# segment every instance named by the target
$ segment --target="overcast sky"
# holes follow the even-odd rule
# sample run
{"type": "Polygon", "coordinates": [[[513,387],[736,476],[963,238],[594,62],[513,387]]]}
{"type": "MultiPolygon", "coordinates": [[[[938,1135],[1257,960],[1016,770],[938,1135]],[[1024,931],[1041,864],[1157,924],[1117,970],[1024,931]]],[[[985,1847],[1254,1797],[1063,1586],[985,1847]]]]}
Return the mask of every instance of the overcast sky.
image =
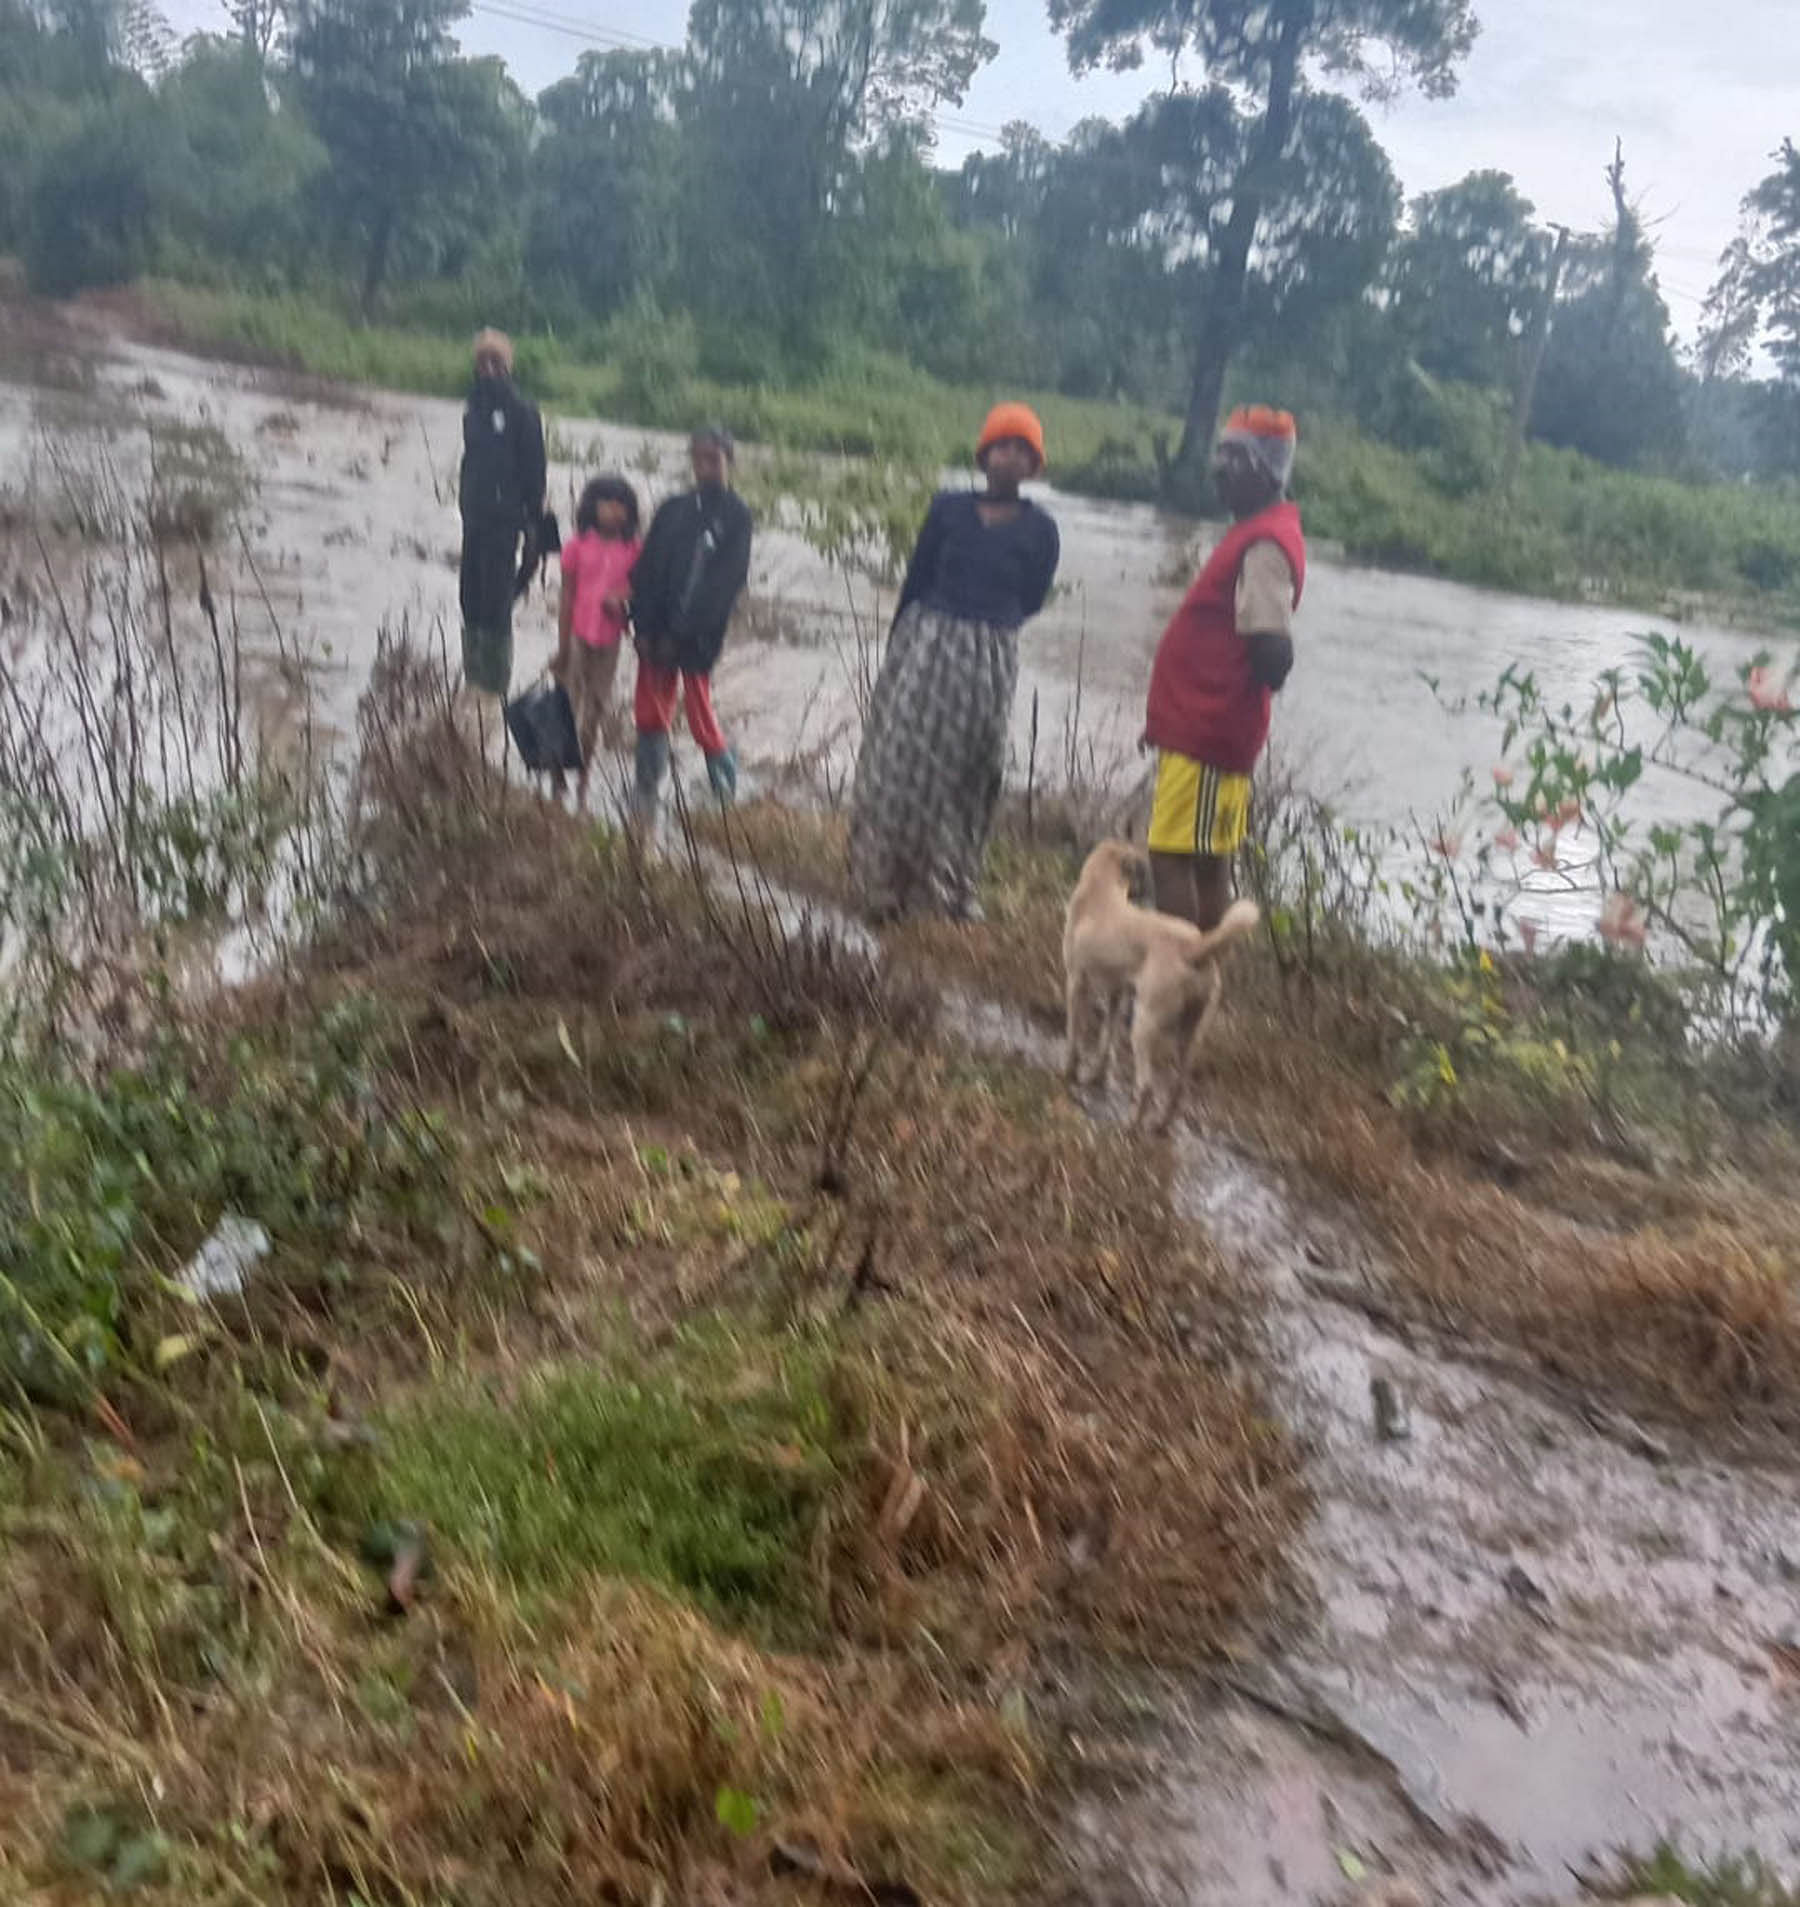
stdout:
{"type": "MultiPolygon", "coordinates": [[[[1409,196],[1485,167],[1510,171],[1544,217],[1581,229],[1602,224],[1610,211],[1604,172],[1616,134],[1624,139],[1628,185],[1655,228],[1663,286],[1680,331],[1690,333],[1744,193],[1770,170],[1770,156],[1785,135],[1800,138],[1800,0],[1736,0],[1728,15],[1692,0],[1476,0],[1485,26],[1455,97],[1442,103],[1409,98],[1373,118],[1409,196]]],[[[947,111],[940,135],[940,157],[952,165],[1011,119],[1026,119],[1056,138],[1088,114],[1121,116],[1167,76],[1165,69],[1072,78],[1042,0],[988,0],[988,33],[1001,49],[960,108],[947,111]]],[[[585,43],[679,43],[685,30],[686,0],[477,0],[462,37],[468,51],[503,54],[522,87],[533,94],[570,69],[585,43]]],[[[219,0],[172,0],[165,11],[183,29],[220,24],[219,0]]]]}

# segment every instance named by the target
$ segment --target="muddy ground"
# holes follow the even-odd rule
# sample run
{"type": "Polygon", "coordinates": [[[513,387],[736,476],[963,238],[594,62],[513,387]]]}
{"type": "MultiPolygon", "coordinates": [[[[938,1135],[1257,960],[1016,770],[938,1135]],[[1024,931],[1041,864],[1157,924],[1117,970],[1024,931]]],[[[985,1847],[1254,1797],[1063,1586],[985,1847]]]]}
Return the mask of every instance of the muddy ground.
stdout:
{"type": "MultiPolygon", "coordinates": [[[[1299,1555],[1302,1606],[1289,1633],[1253,1659],[1135,1692],[1145,1751],[1121,1790],[1101,1778],[1080,1820],[1077,1855],[1094,1899],[1206,1906],[1329,1900],[1392,1879],[1439,1899],[1488,1903],[1557,1900],[1617,1874],[1619,1858],[1671,1843],[1701,1862],[1755,1851],[1780,1869],[1800,1854],[1800,1508],[1791,1467],[1718,1461],[1696,1444],[1637,1422],[1594,1394],[1551,1386],[1515,1352],[1411,1324],[1383,1301],[1390,1266],[1353,1211],[1308,1194],[1209,1126],[1202,1112],[1172,1147],[1176,1205],[1264,1295],[1271,1378],[1306,1449],[1314,1509],[1299,1555]]],[[[975,1048],[1057,1070],[1059,1044],[1002,1001],[952,994],[952,1025],[975,1048]]],[[[786,919],[812,918],[867,949],[867,935],[818,901],[775,891],[786,919]]],[[[1091,1110],[1117,1121],[1129,1110],[1117,1087],[1091,1110]]]]}

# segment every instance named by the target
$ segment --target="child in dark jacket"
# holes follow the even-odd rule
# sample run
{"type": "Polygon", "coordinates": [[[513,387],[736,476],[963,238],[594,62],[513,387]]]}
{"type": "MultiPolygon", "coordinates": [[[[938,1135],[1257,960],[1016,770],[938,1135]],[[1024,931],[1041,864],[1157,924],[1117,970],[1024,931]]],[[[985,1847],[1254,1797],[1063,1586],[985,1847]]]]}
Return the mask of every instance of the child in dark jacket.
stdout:
{"type": "Polygon", "coordinates": [[[724,642],[731,614],[749,574],[753,527],[750,510],[730,487],[734,444],[727,430],[711,428],[696,433],[689,444],[696,488],[667,500],[656,511],[632,577],[632,608],[639,662],[633,710],[637,732],[634,813],[640,824],[653,820],[670,754],[669,732],[678,699],[684,699],[689,730],[705,755],[710,783],[722,801],[736,796],[736,760],[713,710],[710,679],[724,642]]]}

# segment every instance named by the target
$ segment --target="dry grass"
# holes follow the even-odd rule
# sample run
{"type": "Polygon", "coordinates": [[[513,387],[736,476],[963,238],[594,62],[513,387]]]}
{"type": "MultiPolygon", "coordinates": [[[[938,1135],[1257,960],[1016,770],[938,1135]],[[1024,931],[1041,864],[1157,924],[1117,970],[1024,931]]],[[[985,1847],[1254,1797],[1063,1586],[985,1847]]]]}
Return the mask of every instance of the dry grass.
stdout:
{"type": "Polygon", "coordinates": [[[8,1820],[0,1879],[80,1893],[83,1875],[34,1851],[55,1844],[72,1808],[108,1809],[159,1850],[168,1898],[508,1902],[520,1896],[608,1900],[793,1900],[795,1889],[770,1873],[773,1841],[853,1850],[869,1878],[930,1877],[951,1899],[977,1901],[1017,1887],[1030,1859],[1003,1827],[1042,1778],[1024,1730],[1004,1723],[990,1703],[954,1700],[902,1661],[775,1656],[724,1634],[673,1599],[602,1579],[528,1615],[504,1583],[456,1569],[403,1624],[373,1628],[363,1590],[276,1543],[249,1511],[219,1538],[256,1643],[236,1676],[211,1684],[170,1653],[174,1629],[126,1558],[111,1582],[94,1581],[92,1532],[9,1556],[7,1579],[20,1615],[0,1709],[0,1795],[8,1820]],[[84,1691],[67,1684],[74,1637],[105,1644],[84,1691]],[[963,1875],[946,1875],[943,1841],[954,1843],[963,1875]]]}
{"type": "MultiPolygon", "coordinates": [[[[1393,1102],[1402,1023],[1433,1011],[1429,979],[1385,957],[1347,947],[1336,975],[1284,984],[1261,954],[1232,963],[1225,1016],[1199,1071],[1200,1114],[1351,1212],[1372,1231],[1389,1268],[1382,1303],[1523,1350],[1556,1380],[1703,1428],[1791,1427],[1800,1375],[1800,1319],[1794,1303],[1795,1239],[1800,1237],[1800,1149],[1779,1113],[1720,1089],[1681,1054],[1646,1089],[1666,1100],[1667,1128],[1646,1137],[1599,1118],[1585,1092],[1480,1086],[1452,1108],[1412,1113],[1393,1102]]],[[[917,922],[885,938],[894,960],[1002,1000],[1047,1031],[1061,1025],[1060,919],[1080,848],[1055,836],[1030,843],[1016,814],[1004,815],[988,871],[987,924],[974,930],[917,922]]],[[[842,898],[842,828],[837,820],[752,808],[736,819],[739,836],[773,874],[842,898]]],[[[1524,1016],[1544,1010],[1517,974],[1508,979],[1511,1009],[1524,1016]]]]}
{"type": "Polygon", "coordinates": [[[347,998],[380,1001],[361,1059],[373,1095],[428,1115],[464,1175],[436,1250],[399,1227],[346,1239],[341,1257],[282,1242],[247,1297],[193,1313],[144,1301],[124,1331],[146,1354],[109,1380],[88,1423],[34,1411],[9,1418],[0,1467],[0,1890],[75,1899],[133,1860],[159,1897],[192,1901],[794,1900],[859,1897],[855,1880],[900,1880],[941,1901],[1036,1900],[1053,1880],[1061,1660],[1102,1652],[1187,1667],[1273,1621],[1284,1544],[1303,1506],[1293,1449],[1261,1405],[1241,1294],[1204,1241],[1177,1224],[1155,1168],[1019,1067],[978,1065],[933,1038],[929,1003],[827,940],[795,939],[504,788],[445,741],[429,680],[395,652],[384,692],[412,727],[367,734],[355,896],[308,962],[192,1028],[203,1094],[266,1041],[299,1036],[347,998]],[[765,1623],[620,1573],[519,1572],[503,1559],[582,1512],[584,1480],[525,1445],[512,1507],[469,1499],[453,1531],[512,1516],[510,1546],[446,1535],[410,1615],[381,1618],[381,1578],[355,1557],[369,1515],[403,1513],[396,1454],[460,1434],[446,1411],[483,1398],[500,1435],[545,1374],[621,1395],[671,1369],[656,1464],[695,1464],[743,1400],[744,1489],[766,1474],[805,1523],[804,1588],[765,1623]],[[812,1372],[803,1490],[749,1400],[797,1346],[812,1372]],[[728,1369],[704,1366],[711,1412],[685,1450],[679,1403],[689,1329],[724,1327],[728,1369]],[[818,1850],[820,1875],[776,1875],[775,1846],[818,1850]],[[164,1371],[146,1350],[175,1327],[199,1340],[164,1371]]]}

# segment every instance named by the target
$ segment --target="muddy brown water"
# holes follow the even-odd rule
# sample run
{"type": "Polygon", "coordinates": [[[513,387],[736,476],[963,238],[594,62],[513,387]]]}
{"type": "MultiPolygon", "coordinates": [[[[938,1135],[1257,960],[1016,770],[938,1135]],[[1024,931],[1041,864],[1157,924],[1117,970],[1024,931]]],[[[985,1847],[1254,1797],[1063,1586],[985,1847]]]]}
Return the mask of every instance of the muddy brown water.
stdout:
{"type": "MultiPolygon", "coordinates": [[[[1167,1903],[1280,1903],[1341,1898],[1356,1878],[1397,1874],[1441,1897],[1487,1902],[1568,1896],[1571,1867],[1672,1834],[1696,1854],[1755,1848],[1780,1863],[1800,1855],[1800,1640],[1800,1520],[1791,1476],[1694,1460],[1584,1413],[1466,1346],[1382,1328],[1380,1256],[1348,1215],[1305,1205],[1268,1169],[1207,1132],[1203,1108],[1173,1149],[1177,1201],[1262,1287],[1276,1396],[1308,1447],[1317,1507],[1300,1557],[1313,1611],[1289,1649],[1231,1674],[1159,1684],[1146,1777],[1119,1794],[1097,1786],[1072,1827],[1086,1899],[1167,1903]],[[1410,1421],[1404,1442],[1377,1437],[1370,1385],[1388,1381],[1410,1421]]],[[[271,625],[312,653],[325,716],[346,734],[382,621],[453,622],[457,404],[324,392],[163,351],[87,338],[88,389],[48,393],[0,383],[0,477],[52,482],[46,447],[87,441],[128,475],[146,463],[146,419],[214,423],[247,461],[246,556],[226,561],[272,721],[292,687],[271,625]]],[[[1654,619],[1607,609],[1533,602],[1319,561],[1300,624],[1301,665],[1281,707],[1278,746],[1373,823],[1433,811],[1495,743],[1479,718],[1446,716],[1420,674],[1454,695],[1483,687],[1507,658],[1529,659],[1552,688],[1575,696],[1654,619]]],[[[1102,765],[1130,760],[1150,647],[1193,559],[1189,528],[1152,512],[1059,498],[1065,589],[1025,638],[1014,753],[1025,761],[1034,691],[1046,780],[1079,704],[1082,742],[1102,765]]],[[[854,728],[854,654],[841,581],[792,537],[761,537],[752,589],[771,640],[737,640],[719,674],[719,700],[754,765],[812,746],[844,766],[854,728]]],[[[631,470],[651,495],[677,480],[680,443],[641,432],[559,421],[552,487],[564,506],[582,474],[604,464],[631,470]]],[[[956,995],[951,1020],[969,1044],[1051,1067],[1056,1045],[1001,1004],[956,995]]],[[[552,609],[535,594],[518,623],[521,675],[548,654],[552,609]]],[[[1763,646],[1755,632],[1688,629],[1726,669],[1763,646]]],[[[853,931],[814,905],[776,895],[778,909],[853,931]]]]}

